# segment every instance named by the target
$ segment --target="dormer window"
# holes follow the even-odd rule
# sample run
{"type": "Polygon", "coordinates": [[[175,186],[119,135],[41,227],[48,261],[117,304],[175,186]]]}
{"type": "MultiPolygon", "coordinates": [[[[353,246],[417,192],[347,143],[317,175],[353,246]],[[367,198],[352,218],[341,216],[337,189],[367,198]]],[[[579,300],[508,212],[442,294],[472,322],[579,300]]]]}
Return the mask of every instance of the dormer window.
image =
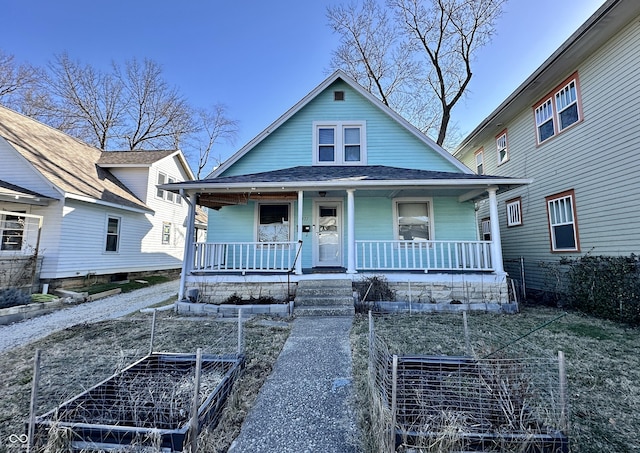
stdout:
{"type": "Polygon", "coordinates": [[[314,148],[313,165],[366,165],[365,122],[316,122],[314,125],[314,148]]]}

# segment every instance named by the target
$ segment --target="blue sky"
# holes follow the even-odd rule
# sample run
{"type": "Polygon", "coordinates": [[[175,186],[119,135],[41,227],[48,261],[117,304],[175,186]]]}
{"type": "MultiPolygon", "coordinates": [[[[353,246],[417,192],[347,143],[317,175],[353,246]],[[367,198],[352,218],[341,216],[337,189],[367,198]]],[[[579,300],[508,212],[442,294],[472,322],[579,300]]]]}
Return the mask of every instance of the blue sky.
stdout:
{"type": "MultiPolygon", "coordinates": [[[[277,0],[270,2],[255,0],[108,0],[0,0],[3,22],[0,32],[0,47],[19,61],[44,66],[56,54],[67,52],[72,59],[107,69],[113,60],[121,64],[132,58],[149,58],[162,65],[166,79],[180,90],[194,107],[222,103],[227,106],[230,117],[239,121],[241,130],[234,146],[220,146],[214,153],[224,159],[259,133],[321,82],[328,74],[331,51],[337,47],[338,39],[327,26],[326,7],[351,0],[277,0]]],[[[602,4],[605,0],[508,0],[493,41],[481,51],[473,67],[474,74],[467,96],[454,110],[453,120],[464,137],[523,81],[602,4]]]]}

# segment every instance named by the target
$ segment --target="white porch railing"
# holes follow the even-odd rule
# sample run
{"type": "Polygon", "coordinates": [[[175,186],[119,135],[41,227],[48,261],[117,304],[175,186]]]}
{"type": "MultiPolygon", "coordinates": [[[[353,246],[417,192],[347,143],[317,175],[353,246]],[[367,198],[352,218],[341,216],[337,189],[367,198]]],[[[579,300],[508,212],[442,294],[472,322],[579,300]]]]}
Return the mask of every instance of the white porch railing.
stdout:
{"type": "Polygon", "coordinates": [[[492,271],[493,267],[491,259],[491,241],[404,241],[394,240],[390,241],[356,240],[356,270],[422,270],[426,272],[434,270],[492,271]]]}
{"type": "Polygon", "coordinates": [[[298,246],[298,242],[232,242],[222,243],[196,242],[195,246],[193,271],[228,272],[288,272],[293,266],[298,246]]]}

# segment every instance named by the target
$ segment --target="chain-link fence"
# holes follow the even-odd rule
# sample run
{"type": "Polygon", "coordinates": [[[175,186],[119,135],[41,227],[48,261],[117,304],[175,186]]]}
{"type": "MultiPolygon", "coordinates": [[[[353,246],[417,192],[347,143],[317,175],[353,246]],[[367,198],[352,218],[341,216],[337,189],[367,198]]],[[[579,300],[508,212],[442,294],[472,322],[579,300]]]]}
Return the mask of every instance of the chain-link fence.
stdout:
{"type": "MultiPolygon", "coordinates": [[[[568,406],[563,354],[531,356],[535,352],[517,340],[507,339],[500,331],[476,329],[468,324],[466,313],[461,320],[452,316],[448,342],[429,354],[405,348],[390,347],[383,335],[377,333],[373,316],[369,316],[369,381],[372,398],[372,417],[381,451],[412,448],[430,452],[475,451],[568,452],[568,406]]],[[[414,336],[411,344],[425,343],[414,336]]]]}
{"type": "Polygon", "coordinates": [[[207,323],[208,329],[201,329],[206,321],[157,320],[154,312],[148,338],[135,338],[130,348],[110,353],[101,349],[89,356],[66,350],[37,351],[36,355],[29,425],[29,443],[33,451],[65,451],[69,448],[86,451],[95,451],[132,445],[144,451],[194,451],[200,429],[217,423],[221,409],[244,363],[243,347],[244,337],[241,317],[235,322],[219,322],[207,323]],[[169,350],[179,352],[156,352],[169,350]]]}

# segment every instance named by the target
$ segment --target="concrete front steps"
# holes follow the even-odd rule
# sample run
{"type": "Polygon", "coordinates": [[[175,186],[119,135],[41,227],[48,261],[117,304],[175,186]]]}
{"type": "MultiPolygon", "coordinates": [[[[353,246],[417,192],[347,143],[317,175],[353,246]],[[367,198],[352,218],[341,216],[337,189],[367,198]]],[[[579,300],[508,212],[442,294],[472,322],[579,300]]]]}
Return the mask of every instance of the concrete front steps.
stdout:
{"type": "Polygon", "coordinates": [[[351,280],[345,279],[333,280],[335,279],[326,279],[324,280],[303,280],[298,283],[294,305],[294,314],[297,316],[351,316],[355,313],[353,293],[351,280]]]}

